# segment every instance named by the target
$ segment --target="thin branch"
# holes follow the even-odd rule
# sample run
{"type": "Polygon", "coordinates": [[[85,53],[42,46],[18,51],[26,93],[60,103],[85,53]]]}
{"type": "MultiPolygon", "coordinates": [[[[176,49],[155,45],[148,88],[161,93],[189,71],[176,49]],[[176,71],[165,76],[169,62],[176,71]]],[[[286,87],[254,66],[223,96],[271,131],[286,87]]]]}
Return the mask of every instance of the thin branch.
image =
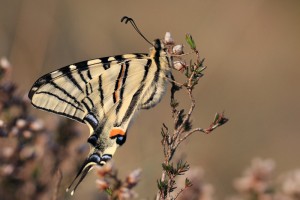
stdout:
{"type": "Polygon", "coordinates": [[[200,128],[196,128],[192,130],[187,133],[181,138],[179,139],[178,144],[177,146],[188,137],[194,133],[197,132],[208,133],[204,130],[206,129],[200,128]]]}
{"type": "Polygon", "coordinates": [[[179,196],[186,188],[184,188],[180,189],[180,190],[176,195],[174,198],[174,200],[176,200],[179,196]]]}
{"type": "Polygon", "coordinates": [[[197,52],[194,51],[192,52],[190,52],[178,55],[179,54],[171,54],[172,57],[181,57],[186,56],[197,52]]]}
{"type": "Polygon", "coordinates": [[[177,86],[181,88],[182,87],[184,87],[184,84],[178,82],[167,77],[167,80],[172,83],[173,83],[177,86]]]}
{"type": "MultiPolygon", "coordinates": [[[[200,78],[203,76],[202,71],[206,69],[206,66],[203,66],[204,59],[200,59],[199,51],[197,50],[193,40],[191,36],[187,35],[186,39],[191,48],[196,55],[196,63],[192,64],[192,60],[189,66],[185,67],[187,79],[185,83],[180,83],[174,80],[174,76],[168,77],[168,79],[172,84],[171,93],[170,104],[172,108],[172,114],[174,130],[170,133],[168,128],[164,123],[162,130],[162,141],[164,156],[163,169],[162,173],[161,178],[158,182],[159,190],[156,196],[156,200],[176,200],[183,191],[187,186],[179,191],[173,199],[172,195],[172,191],[176,188],[176,183],[175,179],[177,175],[182,175],[189,169],[187,168],[180,172],[178,170],[182,166],[179,161],[177,164],[177,168],[173,166],[173,163],[170,163],[176,151],[178,146],[191,135],[196,132],[209,133],[226,122],[228,120],[221,114],[216,114],[214,120],[211,125],[207,129],[199,128],[195,128],[191,130],[191,117],[196,105],[196,102],[193,96],[193,92],[194,86],[196,86],[200,78]],[[177,87],[185,89],[188,94],[190,101],[190,106],[188,112],[185,114],[183,109],[177,109],[178,103],[175,98],[175,94],[178,89],[177,87]]],[[[178,55],[181,57],[183,55],[178,55]]]]}

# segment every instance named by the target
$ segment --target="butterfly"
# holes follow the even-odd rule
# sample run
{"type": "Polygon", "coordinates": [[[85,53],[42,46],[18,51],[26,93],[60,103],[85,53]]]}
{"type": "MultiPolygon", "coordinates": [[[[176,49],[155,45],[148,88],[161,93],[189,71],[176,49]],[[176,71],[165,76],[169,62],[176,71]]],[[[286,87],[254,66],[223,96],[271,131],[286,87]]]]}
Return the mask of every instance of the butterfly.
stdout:
{"type": "MultiPolygon", "coordinates": [[[[93,166],[98,165],[102,166],[111,159],[117,148],[121,146],[125,143],[127,135],[127,131],[134,117],[140,109],[148,109],[158,104],[166,90],[166,85],[171,74],[172,58],[168,53],[161,40],[155,39],[148,54],[141,53],[120,55],[100,58],[84,61],[69,65],[40,77],[33,85],[28,95],[34,107],[60,115],[64,116],[88,125],[90,131],[90,135],[87,141],[91,147],[90,152],[68,190],[77,178],[81,175],[80,179],[71,194],[73,194],[79,184],[93,166]]],[[[130,22],[142,37],[148,41],[140,32],[131,18],[124,17],[125,23],[130,22]]]]}

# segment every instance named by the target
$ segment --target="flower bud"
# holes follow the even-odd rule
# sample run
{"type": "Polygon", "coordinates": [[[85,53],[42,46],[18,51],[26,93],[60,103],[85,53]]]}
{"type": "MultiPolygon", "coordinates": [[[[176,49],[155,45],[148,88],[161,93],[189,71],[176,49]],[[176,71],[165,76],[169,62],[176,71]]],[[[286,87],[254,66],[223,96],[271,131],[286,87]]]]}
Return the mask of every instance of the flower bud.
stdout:
{"type": "Polygon", "coordinates": [[[140,179],[141,175],[141,171],[142,171],[141,169],[137,169],[133,171],[127,176],[126,181],[130,187],[132,187],[136,185],[140,179]]]}
{"type": "Polygon", "coordinates": [[[14,149],[11,147],[4,147],[2,150],[2,156],[5,158],[10,158],[14,153],[14,149]]]}
{"type": "Polygon", "coordinates": [[[118,199],[123,200],[127,200],[132,199],[137,197],[137,194],[133,191],[125,187],[121,187],[118,193],[118,199]]]}
{"type": "Polygon", "coordinates": [[[1,119],[0,121],[0,128],[3,128],[4,127],[4,123],[1,119]]]}
{"type": "Polygon", "coordinates": [[[183,45],[177,45],[175,46],[174,46],[172,50],[174,54],[179,55],[183,54],[184,53],[183,50],[183,45]]]}
{"type": "Polygon", "coordinates": [[[174,61],[173,63],[173,67],[177,70],[183,72],[186,67],[186,65],[184,61],[174,61]]]}
{"type": "Polygon", "coordinates": [[[0,59],[0,67],[4,69],[7,69],[11,67],[11,65],[7,59],[8,58],[4,58],[4,57],[0,59]]]}
{"type": "Polygon", "coordinates": [[[19,155],[21,160],[27,160],[31,159],[35,157],[35,151],[34,147],[29,146],[27,147],[27,146],[25,147],[21,150],[19,155]]]}
{"type": "Polygon", "coordinates": [[[110,173],[112,172],[114,167],[112,163],[113,162],[109,162],[107,163],[103,166],[101,166],[97,167],[97,173],[100,178],[104,177],[105,175],[110,173]]]}
{"type": "Polygon", "coordinates": [[[8,176],[12,174],[14,170],[14,166],[11,164],[5,164],[7,165],[3,165],[0,169],[1,174],[5,175],[3,176],[8,176]]]}
{"type": "Polygon", "coordinates": [[[25,121],[27,120],[22,119],[18,119],[16,123],[16,127],[19,129],[21,129],[25,127],[27,122],[25,121]]]}
{"type": "Polygon", "coordinates": [[[109,184],[106,180],[102,179],[97,179],[96,182],[97,188],[102,191],[108,189],[109,188],[109,184]]]}
{"type": "Polygon", "coordinates": [[[164,43],[167,44],[174,44],[174,41],[172,37],[171,38],[171,33],[170,32],[166,32],[164,39],[164,43]]]}
{"type": "Polygon", "coordinates": [[[31,123],[29,126],[31,130],[36,131],[41,131],[43,129],[44,125],[42,120],[36,120],[32,122],[31,123]]]}
{"type": "Polygon", "coordinates": [[[19,133],[19,129],[15,126],[13,127],[12,128],[9,133],[9,135],[14,137],[18,135],[19,133]]]}
{"type": "Polygon", "coordinates": [[[32,137],[32,132],[28,130],[24,130],[22,133],[24,138],[29,139],[32,137]]]}

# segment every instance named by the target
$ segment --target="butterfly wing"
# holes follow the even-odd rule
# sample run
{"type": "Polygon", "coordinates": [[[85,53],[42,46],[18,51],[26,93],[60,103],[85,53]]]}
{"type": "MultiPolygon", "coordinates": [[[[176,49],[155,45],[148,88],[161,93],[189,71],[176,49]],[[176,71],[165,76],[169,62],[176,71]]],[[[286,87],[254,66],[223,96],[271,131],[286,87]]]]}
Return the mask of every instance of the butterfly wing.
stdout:
{"type": "Polygon", "coordinates": [[[70,65],[45,75],[36,81],[29,93],[29,97],[35,107],[74,119],[80,122],[85,122],[90,128],[91,134],[88,141],[93,147],[89,155],[83,164],[73,182],[81,175],[79,180],[71,194],[72,194],[94,164],[102,165],[111,159],[117,148],[125,142],[127,129],[134,116],[140,108],[146,109],[154,106],[159,102],[165,90],[166,78],[170,73],[170,59],[166,56],[166,52],[159,40],[155,40],[153,47],[148,56],[144,54],[127,54],[119,56],[90,60],[70,65]]]}
{"type": "Polygon", "coordinates": [[[142,97],[150,86],[154,76],[153,70],[151,67],[152,59],[146,56],[140,57],[128,56],[122,60],[118,60],[111,58],[109,63],[98,62],[94,61],[89,65],[85,66],[74,64],[45,75],[36,81],[29,93],[29,97],[35,107],[48,111],[62,115],[81,122],[85,122],[90,126],[91,134],[89,141],[93,147],[90,154],[83,164],[77,175],[71,185],[81,173],[82,175],[74,189],[75,190],[84,177],[94,164],[105,164],[106,160],[111,158],[118,146],[122,145],[126,139],[126,132],[130,122],[136,112],[140,106],[142,97]],[[96,140],[90,140],[91,138],[96,140]]]}
{"type": "Polygon", "coordinates": [[[93,106],[95,101],[99,100],[99,98],[93,99],[98,91],[101,100],[111,95],[109,92],[113,86],[113,82],[115,82],[119,71],[121,67],[126,61],[137,60],[143,60],[145,56],[144,54],[127,54],[125,55],[112,57],[108,57],[86,61],[67,66],[43,76],[36,81],[29,92],[29,97],[35,107],[74,119],[80,122],[84,122],[85,117],[92,109],[95,113],[95,109],[93,106]],[[99,84],[108,84],[103,82],[111,82],[110,86],[107,86],[107,91],[101,91],[99,84]],[[98,80],[100,76],[102,80],[98,80]],[[97,85],[94,81],[98,81],[97,85]],[[90,97],[92,93],[94,96],[90,97]],[[106,80],[103,80],[104,76],[106,80]]]}

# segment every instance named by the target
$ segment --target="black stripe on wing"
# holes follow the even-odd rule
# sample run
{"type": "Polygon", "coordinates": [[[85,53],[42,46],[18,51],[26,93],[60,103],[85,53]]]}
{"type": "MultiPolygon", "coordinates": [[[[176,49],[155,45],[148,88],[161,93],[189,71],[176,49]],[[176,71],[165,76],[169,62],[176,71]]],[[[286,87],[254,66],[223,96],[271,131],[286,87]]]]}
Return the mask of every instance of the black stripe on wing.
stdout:
{"type": "Polygon", "coordinates": [[[44,75],[37,80],[33,85],[29,92],[28,96],[31,100],[36,91],[43,85],[48,83],[55,79],[60,77],[63,76],[67,76],[77,87],[78,85],[77,84],[73,82],[72,77],[68,75],[72,73],[75,71],[77,71],[82,79],[85,80],[85,79],[81,72],[86,70],[87,72],[87,77],[92,80],[92,76],[89,69],[91,67],[94,65],[102,64],[105,70],[109,69],[110,65],[109,63],[113,61],[122,62],[129,59],[138,58],[142,58],[147,57],[147,54],[141,53],[136,53],[134,54],[127,54],[114,56],[99,58],[84,61],[80,62],[60,68],[60,69],[56,70],[44,75]],[[100,61],[90,64],[88,63],[95,60],[100,61]]]}
{"type": "Polygon", "coordinates": [[[128,120],[130,117],[130,116],[134,114],[134,111],[136,107],[141,94],[144,89],[145,85],[145,81],[148,75],[149,70],[149,66],[150,68],[152,62],[150,58],[147,62],[147,63],[144,68],[144,73],[142,81],[141,81],[139,89],[136,91],[132,98],[129,106],[122,120],[121,124],[128,120]]]}
{"type": "Polygon", "coordinates": [[[75,116],[76,115],[70,115],[64,112],[60,112],[53,110],[42,107],[35,105],[33,106],[36,107],[36,108],[44,110],[50,112],[60,115],[62,115],[69,118],[76,120],[82,123],[84,123],[83,119],[80,118],[75,116]]]}
{"type": "Polygon", "coordinates": [[[72,106],[76,109],[80,110],[80,111],[84,112],[84,110],[80,107],[77,105],[73,104],[73,103],[66,100],[53,93],[42,91],[40,92],[35,93],[38,94],[42,94],[52,96],[63,102],[68,104],[72,106]]]}

